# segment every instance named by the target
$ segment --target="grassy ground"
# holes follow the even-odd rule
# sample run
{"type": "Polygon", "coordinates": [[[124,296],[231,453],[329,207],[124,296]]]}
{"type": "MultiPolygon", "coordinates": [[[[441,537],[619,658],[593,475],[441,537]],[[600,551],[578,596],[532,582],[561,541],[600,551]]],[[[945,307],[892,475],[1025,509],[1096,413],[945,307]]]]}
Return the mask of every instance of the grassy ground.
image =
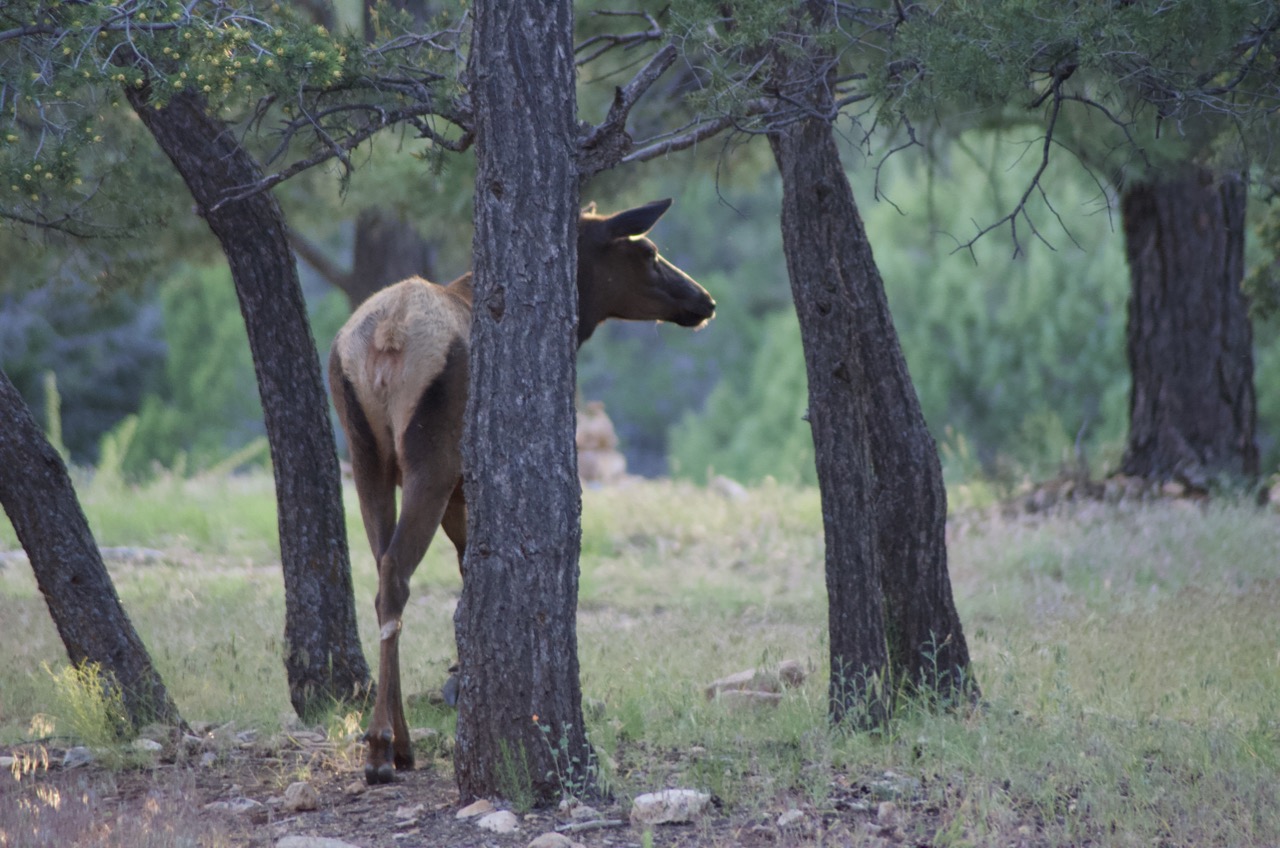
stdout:
{"type": "MultiPolygon", "coordinates": [[[[822,811],[846,788],[893,771],[909,790],[892,836],[916,844],[1280,845],[1280,600],[1280,520],[1275,511],[1235,504],[1084,505],[1045,519],[967,512],[951,522],[950,558],[954,591],[986,700],[983,710],[960,716],[909,710],[883,735],[852,735],[828,731],[825,724],[826,613],[817,493],[763,485],[737,501],[707,489],[667,481],[585,492],[579,636],[584,695],[591,704],[589,728],[614,791],[622,798],[672,784],[713,791],[725,816],[763,820],[791,807],[822,811]],[[788,658],[799,659],[813,674],[776,709],[741,711],[705,701],[701,689],[718,676],[788,658]]],[[[82,498],[100,544],[117,550],[108,564],[120,594],[185,717],[273,732],[291,719],[281,658],[282,604],[270,479],[220,477],[195,481],[163,480],[139,490],[83,481],[82,498]]],[[[24,560],[0,559],[0,744],[75,733],[74,707],[57,672],[66,658],[24,560]]],[[[441,538],[416,574],[400,652],[409,693],[438,689],[453,658],[451,613],[460,587],[452,549],[441,538]]],[[[366,651],[375,657],[374,572],[352,498],[348,504],[356,589],[366,651]]],[[[452,733],[452,714],[424,702],[412,708],[414,724],[452,733]]],[[[17,548],[11,529],[0,523],[0,550],[17,548]]],[[[335,732],[360,716],[334,716],[335,732]]]]}

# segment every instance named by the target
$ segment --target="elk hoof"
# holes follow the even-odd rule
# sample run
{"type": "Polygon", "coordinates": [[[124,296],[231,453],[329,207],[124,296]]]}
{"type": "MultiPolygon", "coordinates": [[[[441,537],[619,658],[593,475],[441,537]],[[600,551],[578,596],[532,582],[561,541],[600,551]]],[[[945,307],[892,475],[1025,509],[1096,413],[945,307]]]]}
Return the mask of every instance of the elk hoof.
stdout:
{"type": "Polygon", "coordinates": [[[366,765],[365,770],[365,776],[367,785],[372,786],[389,784],[394,782],[396,778],[395,771],[390,764],[385,763],[379,766],[375,766],[371,764],[366,765]]]}
{"type": "Polygon", "coordinates": [[[406,754],[395,753],[394,759],[395,769],[398,771],[412,771],[415,767],[415,760],[412,751],[406,754]]]}

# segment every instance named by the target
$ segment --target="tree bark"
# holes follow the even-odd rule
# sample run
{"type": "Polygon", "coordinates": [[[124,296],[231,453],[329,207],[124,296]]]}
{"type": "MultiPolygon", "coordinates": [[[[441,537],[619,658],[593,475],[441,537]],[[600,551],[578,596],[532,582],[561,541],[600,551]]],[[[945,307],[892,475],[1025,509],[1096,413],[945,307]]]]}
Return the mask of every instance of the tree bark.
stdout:
{"type": "Polygon", "coordinates": [[[183,178],[228,259],[249,338],[271,452],[277,496],[279,533],[286,600],[285,661],[292,705],[300,716],[309,717],[337,702],[365,696],[372,682],[358,636],[342,505],[341,480],[320,369],[282,213],[274,198],[265,192],[211,211],[226,190],[259,180],[260,168],[223,125],[208,115],[203,98],[185,91],[160,110],[149,105],[149,89],[128,87],[130,103],[183,178]]]}
{"type": "Polygon", "coordinates": [[[1202,489],[1221,476],[1255,480],[1259,472],[1251,327],[1246,298],[1241,289],[1244,265],[1246,189],[1238,175],[1220,176],[1198,166],[1165,179],[1131,185],[1122,194],[1122,215],[1132,284],[1127,327],[1128,357],[1131,370],[1130,430],[1120,472],[1156,481],[1176,480],[1202,489]]]}
{"type": "Polygon", "coordinates": [[[156,721],[175,726],[186,726],[118,598],[61,457],[44,436],[31,413],[4,372],[0,370],[0,500],[31,563],[38,586],[73,665],[97,664],[111,690],[119,696],[130,728],[117,728],[123,733],[156,721]]]}
{"type": "Polygon", "coordinates": [[[880,724],[887,712],[884,687],[887,670],[885,598],[881,588],[882,556],[876,545],[875,474],[870,448],[867,378],[855,333],[874,306],[866,302],[865,286],[852,285],[852,275],[867,276],[858,259],[868,248],[845,223],[858,217],[826,120],[810,119],[794,123],[768,137],[783,180],[782,225],[784,251],[801,330],[810,398],[808,415],[813,437],[824,527],[826,583],[828,592],[830,657],[829,714],[835,723],[852,717],[856,723],[880,724]]]}
{"type": "Polygon", "coordinates": [[[475,270],[467,428],[463,445],[468,528],[462,596],[455,615],[460,687],[455,770],[462,799],[530,791],[538,802],[556,802],[563,791],[581,791],[593,782],[581,708],[576,629],[581,504],[574,449],[574,356],[576,344],[576,231],[578,214],[572,8],[569,0],[530,5],[484,0],[473,5],[474,27],[469,74],[476,118],[475,270]]]}
{"type": "MultiPolygon", "coordinates": [[[[791,102],[807,104],[810,115],[777,129],[768,136],[783,182],[782,236],[805,349],[817,470],[823,504],[832,653],[831,712],[836,721],[860,699],[877,718],[876,692],[842,689],[841,684],[862,673],[894,675],[884,693],[891,698],[899,686],[950,701],[976,698],[978,689],[950,586],[945,537],[946,497],[936,445],[928,431],[892,321],[883,285],[840,159],[829,117],[834,114],[830,75],[836,64],[818,48],[797,59],[783,51],[775,55],[778,90],[791,102]]],[[[829,11],[823,3],[807,3],[812,19],[821,25],[829,11]]]]}

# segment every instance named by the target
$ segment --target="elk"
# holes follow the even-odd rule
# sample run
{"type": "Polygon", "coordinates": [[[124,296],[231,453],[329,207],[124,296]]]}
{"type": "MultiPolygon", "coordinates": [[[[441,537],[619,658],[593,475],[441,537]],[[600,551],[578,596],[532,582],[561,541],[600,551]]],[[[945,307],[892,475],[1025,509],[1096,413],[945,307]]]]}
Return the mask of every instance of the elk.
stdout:
{"type": "MultiPolygon", "coordinates": [[[[456,548],[461,570],[466,546],[466,508],[463,494],[461,444],[468,387],[468,367],[472,296],[470,273],[442,287],[415,276],[374,294],[357,309],[335,338],[329,358],[329,381],[340,424],[346,436],[362,518],[379,573],[375,607],[380,631],[379,685],[367,733],[366,783],[392,783],[396,770],[413,769],[413,755],[403,708],[399,676],[398,641],[411,578],[440,526],[456,548]],[[396,516],[396,486],[402,489],[400,515],[396,516]]],[[[578,225],[578,346],[607,318],[667,322],[699,328],[712,317],[716,303],[698,283],[660,256],[653,242],[644,237],[671,204],[669,198],[608,216],[596,214],[593,205],[581,213],[578,225]]]]}

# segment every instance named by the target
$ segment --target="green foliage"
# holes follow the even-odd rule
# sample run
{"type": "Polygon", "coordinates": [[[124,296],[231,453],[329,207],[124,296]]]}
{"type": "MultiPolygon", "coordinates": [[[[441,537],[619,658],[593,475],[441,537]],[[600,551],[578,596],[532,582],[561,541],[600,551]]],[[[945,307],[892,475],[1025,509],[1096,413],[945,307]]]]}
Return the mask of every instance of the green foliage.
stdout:
{"type": "Polygon", "coordinates": [[[162,385],[143,399],[134,424],[128,419],[113,431],[116,438],[124,427],[137,428],[127,443],[122,465],[127,473],[135,475],[151,472],[154,466],[173,467],[181,455],[190,458],[183,463],[195,468],[208,465],[262,433],[261,408],[246,334],[230,277],[225,268],[184,268],[160,288],[168,352],[162,385]]]}
{"type": "Polygon", "coordinates": [[[963,434],[987,470],[1010,471],[1001,454],[1016,468],[1051,474],[1061,462],[1073,460],[1077,445],[1095,459],[1122,440],[1127,424],[1127,378],[1123,347],[1128,278],[1120,236],[1106,196],[1069,167],[1051,172],[1053,207],[1034,202],[1027,213],[1052,244],[1024,243],[1025,254],[1017,257],[1005,233],[989,233],[969,251],[955,252],[955,244],[970,239],[974,220],[994,219],[1035,165],[1025,160],[1004,166],[1021,148],[1020,141],[1002,136],[977,136],[967,156],[957,147],[943,174],[931,173],[926,165],[893,168],[881,174],[881,189],[889,199],[903,199],[902,212],[885,203],[864,209],[871,243],[888,247],[876,252],[912,378],[934,435],[963,434]]]}
{"type": "Polygon", "coordinates": [[[131,292],[97,292],[87,283],[70,285],[60,281],[31,291],[0,294],[0,364],[32,410],[44,415],[44,430],[59,437],[74,462],[95,462],[100,434],[136,409],[145,390],[160,374],[164,352],[159,325],[159,310],[131,292]],[[50,404],[56,397],[47,391],[46,374],[56,375],[57,420],[53,419],[50,404]]]}
{"type": "Polygon", "coordinates": [[[718,384],[701,412],[688,414],[670,431],[672,473],[700,481],[710,474],[722,474],[752,484],[770,476],[785,484],[816,484],[812,438],[807,421],[803,418],[807,408],[807,382],[798,323],[793,311],[777,311],[764,321],[761,342],[750,359],[750,371],[740,375],[728,375],[718,384]]]}
{"type": "MultiPolygon", "coordinates": [[[[1028,211],[1042,232],[1056,234],[1057,250],[1036,242],[1018,259],[1004,233],[987,234],[971,251],[957,252],[955,246],[971,237],[972,221],[994,218],[1034,165],[1026,160],[1005,166],[1022,149],[1020,143],[995,136],[976,136],[953,148],[951,159],[931,167],[893,158],[879,174],[878,191],[892,202],[864,205],[865,222],[887,290],[894,320],[925,416],[942,447],[947,479],[957,482],[983,474],[1052,473],[1080,447],[1093,460],[1109,458],[1126,428],[1127,377],[1123,355],[1124,305],[1129,285],[1119,234],[1112,231],[1109,207],[1094,185],[1068,170],[1054,175],[1054,209],[1035,203],[1028,211]]],[[[728,373],[702,412],[686,417],[672,432],[672,466],[698,480],[709,468],[751,482],[772,475],[789,482],[813,482],[812,449],[807,425],[799,417],[807,406],[804,369],[798,327],[789,307],[768,319],[747,373],[728,373]]]]}

